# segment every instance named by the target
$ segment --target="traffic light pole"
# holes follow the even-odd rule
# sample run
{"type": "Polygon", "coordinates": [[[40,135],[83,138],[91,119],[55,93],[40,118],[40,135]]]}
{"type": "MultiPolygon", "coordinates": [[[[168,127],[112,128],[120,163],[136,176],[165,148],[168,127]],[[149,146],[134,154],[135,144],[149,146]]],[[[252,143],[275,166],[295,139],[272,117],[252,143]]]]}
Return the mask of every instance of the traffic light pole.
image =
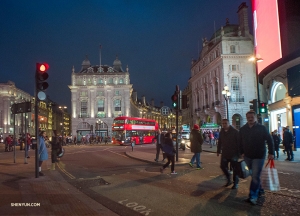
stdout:
{"type": "Polygon", "coordinates": [[[179,110],[181,105],[180,104],[180,94],[179,85],[176,85],[177,102],[178,105],[176,111],[176,162],[178,162],[178,133],[179,135],[178,130],[178,118],[179,110]]]}
{"type": "Polygon", "coordinates": [[[37,74],[35,77],[36,82],[35,95],[35,134],[36,140],[35,157],[35,177],[38,178],[39,176],[39,153],[38,155],[39,149],[39,139],[38,122],[38,105],[37,84],[37,74]]]}

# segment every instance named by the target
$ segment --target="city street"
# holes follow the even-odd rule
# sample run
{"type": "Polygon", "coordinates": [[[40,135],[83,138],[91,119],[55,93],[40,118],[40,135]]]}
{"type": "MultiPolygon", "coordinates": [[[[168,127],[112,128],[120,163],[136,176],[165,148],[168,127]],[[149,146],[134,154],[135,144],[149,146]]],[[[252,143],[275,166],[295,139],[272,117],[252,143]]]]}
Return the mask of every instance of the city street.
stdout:
{"type": "MultiPolygon", "coordinates": [[[[279,174],[282,191],[274,193],[267,192],[265,196],[259,200],[259,206],[251,206],[243,201],[247,197],[250,178],[240,181],[240,186],[238,190],[223,187],[225,180],[219,167],[219,159],[214,152],[202,152],[201,159],[204,170],[196,170],[186,165],[192,155],[189,150],[183,151],[179,149],[179,157],[182,161],[174,167],[178,175],[171,175],[168,169],[162,175],[159,171],[159,163],[154,162],[155,153],[155,144],[135,146],[133,153],[130,146],[70,146],[66,147],[66,153],[62,159],[64,166],[60,166],[59,170],[68,182],[83,192],[108,208],[118,209],[122,213],[122,207],[132,209],[145,215],[175,215],[197,215],[208,215],[227,215],[231,214],[242,215],[268,215],[299,214],[300,188],[298,181],[300,177],[299,168],[299,159],[292,163],[284,161],[285,155],[281,155],[280,159],[276,164],[279,174]],[[127,157],[125,152],[136,158],[140,156],[150,162],[147,163],[127,157]]],[[[215,147],[211,149],[206,143],[203,148],[215,151],[215,147]]]]}

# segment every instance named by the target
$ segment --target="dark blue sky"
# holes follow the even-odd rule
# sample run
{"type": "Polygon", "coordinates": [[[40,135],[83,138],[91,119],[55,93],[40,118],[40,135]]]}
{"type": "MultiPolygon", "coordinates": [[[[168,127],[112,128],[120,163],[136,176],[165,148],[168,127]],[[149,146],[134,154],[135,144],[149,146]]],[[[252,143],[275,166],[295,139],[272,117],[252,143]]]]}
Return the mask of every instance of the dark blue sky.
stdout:
{"type": "Polygon", "coordinates": [[[214,21],[216,30],[225,24],[227,17],[232,24],[238,24],[237,8],[243,2],[247,2],[249,18],[251,14],[250,0],[96,0],[68,0],[60,1],[38,0],[23,1],[0,0],[0,82],[14,81],[17,87],[33,95],[34,91],[35,62],[48,62],[50,66],[49,73],[49,86],[47,93],[51,99],[62,105],[70,106],[70,91],[68,86],[71,82],[71,71],[74,64],[76,72],[81,69],[81,64],[87,54],[92,65],[99,65],[99,45],[102,44],[102,64],[112,65],[117,54],[124,70],[128,64],[131,82],[139,97],[145,94],[147,102],[154,98],[156,106],[163,100],[165,105],[171,105],[171,97],[177,84],[184,89],[190,76],[191,57],[198,58],[198,42],[204,37],[210,38],[214,32],[214,21]]]}

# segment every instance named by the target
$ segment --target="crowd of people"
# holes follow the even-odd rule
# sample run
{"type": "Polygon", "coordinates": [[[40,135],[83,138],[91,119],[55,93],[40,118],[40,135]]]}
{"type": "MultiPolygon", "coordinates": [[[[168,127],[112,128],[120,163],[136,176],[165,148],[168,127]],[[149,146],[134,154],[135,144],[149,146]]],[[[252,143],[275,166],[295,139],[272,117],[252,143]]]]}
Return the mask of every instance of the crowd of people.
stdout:
{"type": "MultiPolygon", "coordinates": [[[[270,134],[265,126],[262,125],[257,122],[257,114],[253,111],[249,111],[246,115],[247,123],[238,130],[231,126],[228,119],[222,119],[222,129],[219,131],[204,130],[200,131],[199,125],[195,124],[190,134],[190,145],[193,155],[188,165],[193,168],[196,161],[196,170],[201,170],[200,153],[202,152],[202,144],[206,142],[212,145],[217,145],[217,156],[221,156],[220,167],[226,178],[225,187],[231,186],[232,189],[238,189],[239,180],[238,169],[239,163],[237,162],[243,158],[251,172],[251,180],[248,198],[244,201],[256,206],[258,198],[264,195],[264,190],[261,186],[261,173],[266,159],[272,160],[279,158],[279,146],[282,141],[283,147],[284,147],[283,152],[287,154],[286,161],[294,161],[293,148],[294,138],[288,126],[284,128],[282,140],[276,129],[270,134]]],[[[171,174],[177,174],[175,171],[175,149],[169,133],[163,134],[159,131],[156,137],[157,142],[156,151],[156,156],[155,161],[158,162],[160,151],[163,150],[163,157],[168,159],[167,163],[162,166],[159,170],[163,173],[171,162],[171,174]]]]}

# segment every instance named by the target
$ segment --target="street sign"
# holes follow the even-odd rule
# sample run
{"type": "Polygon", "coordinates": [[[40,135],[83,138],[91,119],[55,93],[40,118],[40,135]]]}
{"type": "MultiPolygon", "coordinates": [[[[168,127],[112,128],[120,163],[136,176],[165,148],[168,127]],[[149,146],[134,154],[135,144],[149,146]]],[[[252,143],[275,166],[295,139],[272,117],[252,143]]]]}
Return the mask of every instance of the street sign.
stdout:
{"type": "Polygon", "coordinates": [[[23,113],[31,112],[31,102],[23,102],[21,103],[13,104],[11,108],[12,114],[16,114],[23,113]]]}

